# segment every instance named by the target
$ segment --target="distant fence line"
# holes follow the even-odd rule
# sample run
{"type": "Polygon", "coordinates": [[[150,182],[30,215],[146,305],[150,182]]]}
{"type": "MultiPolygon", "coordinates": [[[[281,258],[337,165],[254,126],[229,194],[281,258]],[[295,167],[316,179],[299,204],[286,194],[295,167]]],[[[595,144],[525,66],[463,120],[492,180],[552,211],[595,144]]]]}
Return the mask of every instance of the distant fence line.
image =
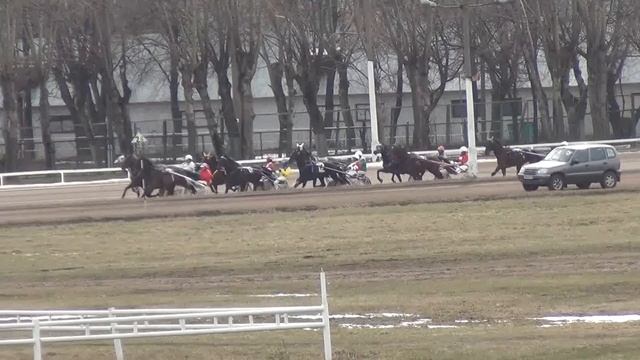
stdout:
{"type": "MultiPolygon", "coordinates": [[[[113,160],[120,152],[116,136],[105,135],[106,124],[94,124],[97,135],[91,140],[84,136],[82,126],[62,116],[59,123],[54,122],[52,138],[55,151],[56,164],[58,168],[80,168],[92,161],[91,148],[96,149],[99,154],[99,163],[90,166],[109,167],[108,160],[113,160]]],[[[478,140],[482,142],[490,136],[501,138],[505,143],[537,143],[537,125],[532,116],[529,103],[501,102],[502,116],[499,120],[482,118],[497,104],[484,104],[480,109],[476,127],[478,140]]],[[[371,139],[368,107],[356,106],[349,109],[337,108],[323,113],[331,115],[333,126],[325,128],[327,146],[330,155],[353,153],[357,149],[369,148],[371,139]],[[347,113],[351,116],[354,126],[346,126],[344,118],[347,113]]],[[[186,120],[134,120],[132,127],[133,134],[139,131],[149,140],[144,149],[148,155],[165,161],[174,160],[185,155],[189,149],[186,120]]],[[[463,104],[440,105],[432,114],[429,126],[429,141],[433,146],[442,144],[449,148],[466,144],[466,109],[463,104]]],[[[385,123],[380,130],[380,140],[385,143],[413,146],[414,125],[408,119],[412,113],[412,107],[382,109],[381,116],[385,123]],[[390,117],[399,110],[403,113],[395,127],[389,125],[390,117]]],[[[256,114],[253,137],[254,157],[279,154],[279,116],[285,114],[256,114]]],[[[19,141],[19,161],[21,165],[34,163],[24,168],[36,169],[45,157],[39,127],[20,132],[33,134],[33,138],[26,138],[19,141]]],[[[292,129],[292,143],[304,142],[312,149],[315,145],[314,134],[308,124],[308,113],[296,112],[292,115],[297,126],[292,129]]],[[[195,148],[197,152],[212,150],[211,136],[202,113],[198,113],[195,126],[196,138],[195,148]]],[[[219,131],[227,144],[229,138],[222,120],[218,117],[219,131]]],[[[3,139],[0,139],[0,161],[3,153],[3,139]]]]}

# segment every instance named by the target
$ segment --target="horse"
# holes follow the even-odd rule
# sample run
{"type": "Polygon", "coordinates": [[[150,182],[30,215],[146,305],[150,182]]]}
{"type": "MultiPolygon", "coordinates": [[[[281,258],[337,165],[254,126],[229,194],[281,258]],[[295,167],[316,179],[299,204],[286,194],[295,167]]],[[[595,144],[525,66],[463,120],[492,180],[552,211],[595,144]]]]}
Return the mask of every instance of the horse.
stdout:
{"type": "Polygon", "coordinates": [[[325,177],[329,177],[333,180],[335,184],[350,184],[345,174],[344,165],[334,160],[329,159],[323,162],[316,162],[311,153],[304,147],[304,143],[296,145],[296,149],[292,153],[288,161],[289,164],[295,162],[299,171],[299,176],[294,186],[296,189],[300,184],[304,188],[308,181],[312,181],[315,188],[316,186],[316,181],[320,181],[320,186],[326,187],[325,177]]]}
{"type": "Polygon", "coordinates": [[[485,147],[485,154],[489,156],[492,151],[497,159],[497,165],[495,169],[491,174],[491,176],[495,176],[500,170],[505,177],[506,175],[506,169],[510,167],[516,167],[516,174],[519,173],[522,166],[527,163],[534,163],[542,160],[545,156],[537,154],[504,147],[497,139],[492,138],[491,137],[485,147]]]}
{"type": "Polygon", "coordinates": [[[219,166],[217,171],[223,171],[225,178],[225,194],[227,192],[235,187],[239,187],[241,191],[245,192],[250,182],[253,186],[253,190],[256,191],[259,186],[264,189],[264,183],[261,181],[264,174],[262,170],[249,167],[243,167],[236,161],[224,155],[219,158],[219,166]]]}
{"type": "Polygon", "coordinates": [[[402,177],[398,170],[391,167],[392,162],[391,153],[391,149],[388,145],[376,145],[376,149],[374,150],[374,154],[379,154],[382,158],[382,169],[377,170],[377,178],[380,183],[384,182],[383,181],[380,176],[381,173],[392,173],[391,180],[394,184],[396,176],[401,183],[402,181],[402,177]]]}
{"type": "Polygon", "coordinates": [[[156,189],[160,191],[157,196],[174,195],[176,185],[191,191],[194,195],[197,191],[191,180],[164,167],[155,165],[149,159],[132,154],[121,160],[121,167],[123,170],[128,169],[131,175],[131,183],[124,189],[122,197],[123,199],[127,190],[134,187],[143,187],[143,197],[156,197],[151,193],[156,189]]]}
{"type": "Polygon", "coordinates": [[[428,171],[437,179],[443,179],[444,177],[440,171],[441,162],[421,158],[414,154],[410,153],[401,146],[394,145],[391,149],[391,168],[402,174],[407,174],[415,180],[421,180],[425,172],[428,171]]]}
{"type": "Polygon", "coordinates": [[[304,144],[297,144],[296,149],[292,152],[288,161],[288,164],[295,162],[299,171],[299,176],[296,180],[294,188],[297,188],[300,184],[304,188],[308,181],[312,181],[314,187],[316,187],[316,181],[319,180],[322,187],[326,186],[324,179],[324,175],[321,174],[319,166],[314,162],[311,154],[304,146],[304,144]]]}

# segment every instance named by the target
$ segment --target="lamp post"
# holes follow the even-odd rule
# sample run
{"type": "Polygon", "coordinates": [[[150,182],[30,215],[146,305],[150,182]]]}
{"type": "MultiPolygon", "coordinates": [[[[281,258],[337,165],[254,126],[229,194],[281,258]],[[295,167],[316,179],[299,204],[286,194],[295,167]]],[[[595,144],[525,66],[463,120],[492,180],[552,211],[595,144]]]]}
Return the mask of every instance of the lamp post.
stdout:
{"type": "Polygon", "coordinates": [[[367,71],[368,85],[369,107],[371,130],[371,152],[375,151],[376,147],[380,144],[377,110],[377,104],[375,86],[374,62],[375,58],[374,48],[373,27],[373,20],[375,15],[373,3],[369,0],[360,0],[359,4],[363,15],[363,22],[365,37],[365,50],[367,57],[367,71]]]}
{"type": "Polygon", "coordinates": [[[505,4],[513,2],[513,0],[497,0],[490,3],[462,5],[441,5],[431,0],[420,0],[420,3],[427,6],[441,8],[456,8],[462,10],[463,22],[463,48],[464,66],[467,118],[467,135],[469,155],[468,166],[469,164],[468,174],[473,177],[477,177],[478,173],[476,139],[475,119],[473,89],[471,49],[470,18],[470,8],[484,6],[505,4]]]}

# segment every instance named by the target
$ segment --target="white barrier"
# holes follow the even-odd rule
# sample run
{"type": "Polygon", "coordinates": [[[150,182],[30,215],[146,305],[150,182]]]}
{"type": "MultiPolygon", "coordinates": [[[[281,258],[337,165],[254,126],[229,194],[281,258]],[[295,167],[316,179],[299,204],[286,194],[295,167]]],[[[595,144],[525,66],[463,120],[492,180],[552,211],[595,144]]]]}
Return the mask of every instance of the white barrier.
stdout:
{"type": "Polygon", "coordinates": [[[42,343],[50,343],[113,340],[117,360],[124,360],[123,339],[247,332],[300,329],[323,329],[324,359],[331,360],[332,356],[328,305],[325,275],[322,271],[320,275],[321,289],[321,305],[313,306],[246,308],[143,309],[76,310],[66,311],[35,311],[5,310],[0,312],[0,335],[5,334],[11,338],[0,337],[0,345],[33,345],[33,360],[42,360],[42,343]],[[299,321],[298,315],[321,315],[318,321],[311,320],[299,321]]]}
{"type": "MultiPolygon", "coordinates": [[[[122,173],[122,169],[118,168],[104,168],[100,169],[62,170],[56,170],[25,172],[0,173],[0,188],[8,188],[41,187],[67,185],[75,185],[98,184],[121,182],[129,182],[128,177],[104,180],[69,182],[65,181],[65,174],[100,173],[122,173]],[[38,175],[60,175],[60,182],[55,183],[37,184],[13,185],[5,185],[5,178],[28,176],[35,176],[38,175]]],[[[630,145],[640,143],[640,138],[624,139],[597,141],[570,142],[571,145],[578,144],[596,144],[623,145],[630,145]]],[[[543,143],[539,144],[534,144],[512,145],[508,147],[532,150],[541,149],[547,150],[562,145],[562,143],[543,143]]],[[[244,160],[238,161],[241,165],[250,166],[264,164],[264,159],[258,159],[256,160],[244,160]]],[[[434,156],[437,152],[434,150],[426,151],[414,151],[413,153],[424,156],[434,156]]],[[[353,159],[353,155],[340,155],[329,157],[334,159],[343,160],[353,159]]],[[[459,150],[446,150],[447,155],[451,156],[459,154],[459,150]]],[[[365,157],[370,163],[376,160],[372,154],[366,154],[365,157]]],[[[485,152],[485,147],[477,147],[478,152],[485,152]]],[[[274,161],[287,161],[287,158],[278,158],[274,161]]],[[[487,162],[494,162],[494,160],[484,160],[487,162]]]]}

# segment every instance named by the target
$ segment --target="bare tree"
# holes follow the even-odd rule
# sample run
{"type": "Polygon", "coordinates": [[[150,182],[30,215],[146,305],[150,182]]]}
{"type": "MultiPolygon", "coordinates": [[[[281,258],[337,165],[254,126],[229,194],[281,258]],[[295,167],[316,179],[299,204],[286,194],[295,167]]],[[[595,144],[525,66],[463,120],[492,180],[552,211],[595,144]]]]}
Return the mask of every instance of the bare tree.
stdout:
{"type": "Polygon", "coordinates": [[[293,114],[295,103],[295,96],[297,92],[294,82],[294,63],[290,54],[292,46],[293,36],[292,32],[288,24],[284,23],[278,18],[273,6],[266,6],[267,14],[261,56],[266,65],[270,80],[270,86],[272,90],[278,113],[279,125],[279,143],[278,148],[280,154],[287,154],[293,147],[292,133],[293,127],[293,114]],[[283,83],[286,84],[286,93],[283,83]]]}
{"type": "Polygon", "coordinates": [[[5,156],[4,163],[6,171],[11,171],[17,169],[18,155],[18,134],[19,126],[17,110],[16,93],[16,85],[17,77],[16,73],[20,66],[18,58],[16,54],[16,44],[17,46],[20,11],[19,1],[5,1],[0,6],[0,17],[2,18],[3,28],[0,32],[0,86],[2,91],[4,115],[3,134],[5,145],[5,156]]]}
{"type": "Polygon", "coordinates": [[[305,106],[309,115],[310,125],[315,138],[315,145],[318,153],[322,155],[327,154],[327,147],[324,118],[318,104],[318,95],[321,78],[325,75],[324,69],[327,63],[326,40],[328,36],[326,26],[322,23],[321,10],[329,0],[320,0],[312,2],[303,0],[288,1],[282,0],[274,0],[272,4],[277,17],[290,26],[293,35],[293,39],[290,53],[295,65],[295,73],[294,77],[300,89],[305,106]]]}
{"type": "Polygon", "coordinates": [[[577,2],[577,9],[583,23],[585,34],[586,51],[580,51],[587,61],[589,98],[593,128],[593,134],[596,139],[605,139],[610,137],[611,133],[609,127],[611,125],[616,136],[624,136],[621,116],[615,94],[615,84],[619,78],[626,58],[628,54],[630,44],[625,39],[625,26],[628,18],[629,2],[621,0],[613,0],[609,2],[604,2],[596,0],[586,0],[577,2]]]}
{"type": "Polygon", "coordinates": [[[386,41],[389,47],[394,48],[407,73],[412,93],[412,101],[414,122],[413,145],[416,149],[430,146],[430,116],[444,92],[447,82],[454,78],[460,69],[462,64],[459,48],[452,44],[453,32],[451,26],[446,25],[442,14],[436,14],[436,10],[422,5],[416,1],[387,1],[380,5],[385,6],[382,16],[386,41]]]}
{"type": "Polygon", "coordinates": [[[253,123],[255,116],[253,105],[252,81],[256,71],[262,38],[262,17],[263,1],[257,0],[229,0],[226,7],[226,15],[229,22],[228,30],[230,34],[229,54],[231,61],[232,81],[234,100],[234,107],[239,120],[241,137],[241,157],[246,158],[252,158],[254,154],[253,149],[253,123]]]}

